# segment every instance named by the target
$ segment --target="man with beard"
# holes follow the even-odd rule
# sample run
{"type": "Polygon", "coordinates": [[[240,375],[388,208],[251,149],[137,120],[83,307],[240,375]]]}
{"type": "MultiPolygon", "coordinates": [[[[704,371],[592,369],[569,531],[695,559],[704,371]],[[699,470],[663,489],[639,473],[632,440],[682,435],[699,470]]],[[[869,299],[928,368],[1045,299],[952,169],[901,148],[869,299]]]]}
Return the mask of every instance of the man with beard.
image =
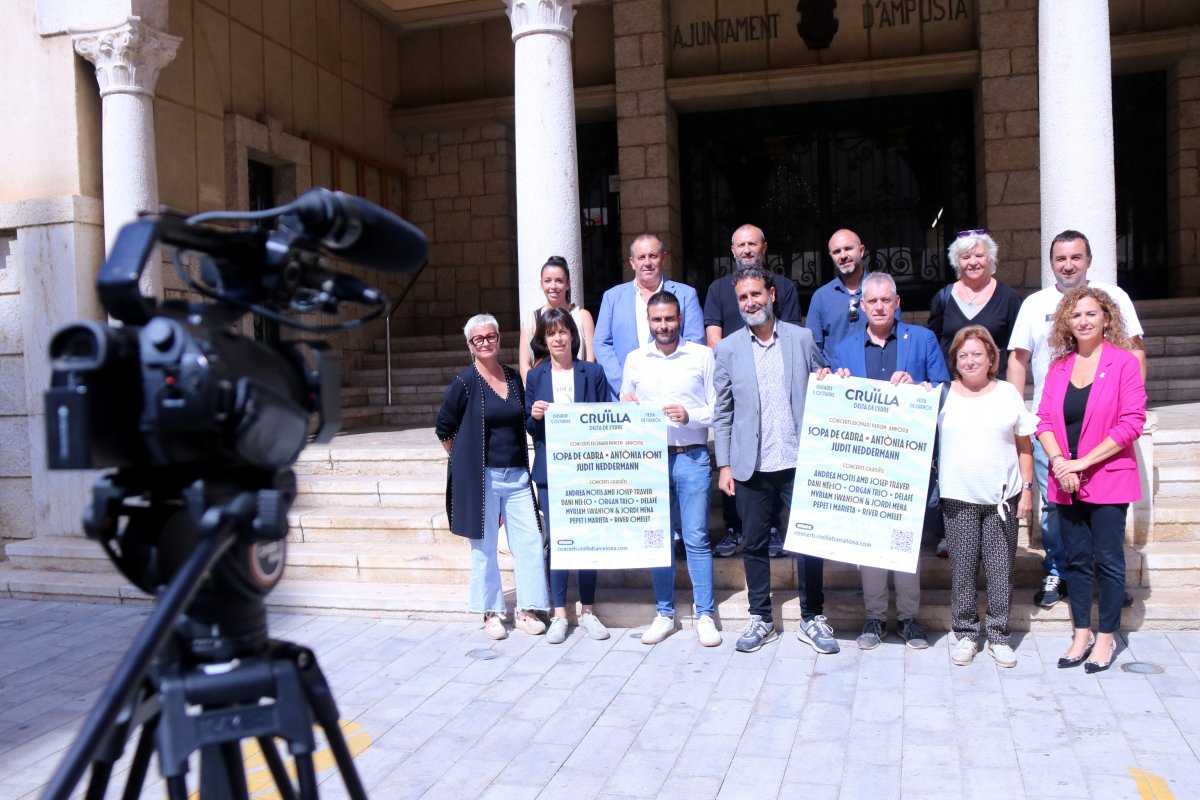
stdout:
{"type": "MultiPolygon", "coordinates": [[[[747,223],[738,228],[731,237],[731,249],[733,257],[733,274],[720,277],[710,285],[705,299],[704,314],[705,333],[708,346],[715,349],[718,342],[727,335],[743,329],[744,325],[734,291],[734,274],[742,267],[755,267],[766,270],[766,255],[768,247],[763,230],[747,223]]],[[[718,557],[730,557],[741,551],[743,542],[741,522],[734,498],[723,495],[723,515],[725,535],[717,545],[714,554],[718,557]]],[[[777,299],[775,311],[776,318],[797,325],[801,325],[801,308],[794,283],[785,276],[773,274],[777,299]]],[[[782,538],[776,518],[772,523],[768,555],[773,559],[783,555],[782,538]]]]}
{"type": "MultiPolygon", "coordinates": [[[[798,447],[809,375],[826,366],[807,329],[774,318],[774,275],[758,267],[743,267],[735,275],[735,292],[745,327],[723,338],[716,347],[716,407],[714,419],[715,449],[721,491],[736,499],[743,526],[744,539],[743,555],[750,619],[736,644],[737,651],[752,652],[779,637],[772,614],[769,530],[775,516],[790,509],[798,447]]],[[[799,594],[802,620],[797,636],[820,653],[837,653],[840,648],[823,613],[823,559],[806,557],[797,565],[805,576],[799,594]]]]}
{"type": "MultiPolygon", "coordinates": [[[[856,233],[845,228],[834,233],[828,244],[829,253],[838,274],[814,293],[805,325],[813,334],[816,345],[828,362],[836,346],[850,333],[862,330],[866,324],[866,314],[860,310],[862,295],[862,283],[867,263],[867,250],[856,233]]],[[[895,316],[898,322],[901,318],[898,305],[895,316]]]]}
{"type": "MultiPolygon", "coordinates": [[[[1065,291],[1083,286],[1092,286],[1106,292],[1118,304],[1136,356],[1141,363],[1143,380],[1146,374],[1146,360],[1142,340],[1143,329],[1128,295],[1117,286],[1087,280],[1092,257],[1089,242],[1084,234],[1074,230],[1065,230],[1053,239],[1050,251],[1050,261],[1056,283],[1032,294],[1021,304],[1008,346],[1010,350],[1007,379],[1023,394],[1031,361],[1034,390],[1031,408],[1036,414],[1040,403],[1043,385],[1052,358],[1048,342],[1054,313],[1065,291]]],[[[1045,451],[1034,436],[1035,475],[1041,495],[1040,527],[1045,555],[1043,566],[1045,574],[1042,587],[1035,595],[1034,603],[1050,609],[1067,596],[1066,578],[1067,555],[1059,531],[1056,505],[1047,502],[1048,463],[1045,451]]],[[[1133,600],[1126,592],[1126,605],[1133,600]]]]}
{"type": "Polygon", "coordinates": [[[594,346],[596,360],[604,368],[613,396],[613,401],[617,399],[623,375],[623,365],[628,354],[652,340],[647,324],[647,303],[650,296],[660,291],[669,291],[679,299],[685,321],[681,336],[689,341],[704,345],[703,318],[696,291],[688,285],[664,278],[663,272],[669,255],[662,240],[653,234],[645,233],[637,236],[630,245],[629,264],[634,276],[632,280],[605,291],[595,325],[594,346]]]}
{"type": "MultiPolygon", "coordinates": [[[[680,339],[684,322],[678,298],[670,292],[659,291],[647,301],[647,317],[653,341],[630,353],[625,361],[620,400],[659,406],[667,419],[668,469],[672,507],[676,507],[693,591],[697,634],[701,645],[712,647],[722,643],[714,622],[715,606],[707,517],[711,487],[711,467],[707,444],[715,397],[713,353],[708,347],[680,339]]],[[[651,569],[656,617],[640,639],[645,644],[657,644],[676,630],[674,600],[675,568],[674,557],[670,566],[651,569]]]]}

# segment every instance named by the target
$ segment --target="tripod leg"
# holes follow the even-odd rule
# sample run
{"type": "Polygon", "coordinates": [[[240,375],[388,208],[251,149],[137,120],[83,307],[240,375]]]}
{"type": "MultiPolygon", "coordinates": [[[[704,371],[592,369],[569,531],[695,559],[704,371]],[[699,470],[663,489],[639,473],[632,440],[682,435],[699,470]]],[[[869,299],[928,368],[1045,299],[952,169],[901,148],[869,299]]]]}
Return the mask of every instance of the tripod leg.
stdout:
{"type": "Polygon", "coordinates": [[[297,800],[294,788],[288,775],[283,761],[272,737],[257,737],[260,749],[272,775],[274,782],[282,800],[297,800]]]}
{"type": "Polygon", "coordinates": [[[318,797],[316,775],[313,760],[311,754],[296,754],[294,760],[296,765],[300,798],[304,800],[314,800],[318,797]]]}
{"type": "Polygon", "coordinates": [[[185,776],[180,775],[167,778],[167,783],[168,797],[172,800],[188,800],[185,776]]]}
{"type": "Polygon", "coordinates": [[[316,661],[315,655],[310,650],[293,645],[284,644],[291,652],[291,657],[295,664],[310,702],[314,717],[323,730],[348,793],[353,800],[367,800],[367,796],[340,728],[338,710],[329,686],[316,661]]]}
{"type": "Polygon", "coordinates": [[[170,637],[176,619],[192,600],[202,580],[232,541],[232,521],[200,538],[196,547],[159,597],[154,610],[115,672],[100,700],[54,775],[44,795],[45,800],[65,800],[84,772],[106,736],[116,723],[120,711],[132,698],[155,655],[170,637]]]}
{"type": "Polygon", "coordinates": [[[224,800],[249,800],[239,740],[201,747],[200,790],[200,798],[214,797],[224,800]]]}
{"type": "MultiPolygon", "coordinates": [[[[123,800],[138,800],[147,774],[151,757],[154,751],[154,737],[160,717],[156,715],[144,723],[142,729],[136,751],[133,759],[123,795],[123,800]]],[[[102,793],[97,799],[103,798],[102,793]]]]}

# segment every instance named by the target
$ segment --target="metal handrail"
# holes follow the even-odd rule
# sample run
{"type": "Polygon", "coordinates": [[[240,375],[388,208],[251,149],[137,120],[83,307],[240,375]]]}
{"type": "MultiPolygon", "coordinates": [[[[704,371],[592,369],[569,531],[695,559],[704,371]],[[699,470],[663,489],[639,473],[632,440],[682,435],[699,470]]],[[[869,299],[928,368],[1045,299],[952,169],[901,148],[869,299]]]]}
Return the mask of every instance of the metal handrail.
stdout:
{"type": "Polygon", "coordinates": [[[411,279],[398,298],[392,304],[388,310],[385,320],[385,346],[386,400],[386,405],[391,406],[393,393],[392,378],[391,337],[391,319],[397,309],[406,298],[408,293],[419,279],[429,262],[425,261],[418,270],[411,275],[411,279]]]}

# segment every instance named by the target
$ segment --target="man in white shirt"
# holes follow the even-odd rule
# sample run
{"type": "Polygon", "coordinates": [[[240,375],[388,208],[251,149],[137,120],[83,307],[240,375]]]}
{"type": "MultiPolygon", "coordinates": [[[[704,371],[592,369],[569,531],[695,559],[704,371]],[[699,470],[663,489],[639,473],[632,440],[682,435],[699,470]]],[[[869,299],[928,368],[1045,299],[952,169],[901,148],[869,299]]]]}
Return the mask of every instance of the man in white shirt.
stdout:
{"type": "MultiPolygon", "coordinates": [[[[667,420],[668,462],[672,506],[677,508],[694,598],[697,635],[702,646],[718,646],[722,639],[714,623],[715,606],[708,526],[711,467],[707,444],[715,400],[713,352],[707,347],[681,338],[684,321],[679,299],[673,293],[661,290],[647,299],[646,314],[652,341],[629,353],[624,363],[620,397],[622,401],[645,403],[661,408],[667,420]]],[[[673,557],[671,566],[651,569],[657,616],[641,637],[644,644],[657,644],[676,630],[674,599],[675,566],[673,557]]]]}
{"type": "MultiPolygon", "coordinates": [[[[1034,388],[1031,410],[1036,413],[1040,403],[1043,385],[1051,359],[1048,341],[1055,312],[1062,296],[1068,290],[1084,286],[1100,289],[1110,295],[1119,307],[1136,355],[1141,364],[1143,379],[1146,374],[1145,352],[1142,341],[1143,331],[1130,298],[1117,286],[1088,280],[1087,275],[1092,259],[1090,244],[1083,233],[1067,229],[1055,237],[1050,248],[1050,260],[1056,283],[1032,294],[1023,302],[1014,325],[1008,347],[1010,352],[1006,378],[1023,394],[1031,362],[1034,388]]],[[[1047,455],[1034,436],[1035,475],[1041,492],[1041,533],[1046,555],[1043,564],[1045,575],[1042,588],[1035,595],[1033,602],[1050,609],[1068,595],[1065,578],[1066,554],[1059,531],[1056,507],[1046,500],[1048,474],[1047,455]]]]}

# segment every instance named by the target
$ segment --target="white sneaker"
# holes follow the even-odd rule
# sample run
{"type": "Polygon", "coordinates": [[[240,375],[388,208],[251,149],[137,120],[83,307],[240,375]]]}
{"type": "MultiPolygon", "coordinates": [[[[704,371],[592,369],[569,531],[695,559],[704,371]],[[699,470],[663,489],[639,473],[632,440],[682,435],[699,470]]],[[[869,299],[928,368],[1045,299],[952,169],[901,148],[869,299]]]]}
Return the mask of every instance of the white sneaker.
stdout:
{"type": "Polygon", "coordinates": [[[611,637],[607,628],[598,618],[594,613],[589,612],[583,614],[578,617],[578,626],[587,633],[590,638],[597,640],[605,640],[611,637]]]}
{"type": "Polygon", "coordinates": [[[720,646],[722,639],[720,633],[717,629],[713,618],[709,615],[705,614],[700,616],[697,620],[695,626],[698,635],[699,641],[703,646],[709,647],[720,646]]]}
{"type": "Polygon", "coordinates": [[[951,659],[953,664],[961,666],[966,666],[971,664],[975,655],[979,652],[978,644],[968,638],[965,637],[958,640],[957,644],[952,653],[951,659]]]}
{"type": "Polygon", "coordinates": [[[569,626],[567,619],[560,617],[552,617],[549,625],[546,631],[546,641],[551,644],[560,644],[564,642],[568,635],[569,626]]]}
{"type": "Polygon", "coordinates": [[[999,667],[1008,668],[1016,667],[1017,659],[1011,646],[1003,644],[993,644],[989,643],[988,651],[999,667]]]}
{"type": "Polygon", "coordinates": [[[655,615],[657,616],[641,637],[642,643],[650,645],[659,643],[670,635],[675,632],[675,622],[673,618],[660,615],[655,615]]]}

